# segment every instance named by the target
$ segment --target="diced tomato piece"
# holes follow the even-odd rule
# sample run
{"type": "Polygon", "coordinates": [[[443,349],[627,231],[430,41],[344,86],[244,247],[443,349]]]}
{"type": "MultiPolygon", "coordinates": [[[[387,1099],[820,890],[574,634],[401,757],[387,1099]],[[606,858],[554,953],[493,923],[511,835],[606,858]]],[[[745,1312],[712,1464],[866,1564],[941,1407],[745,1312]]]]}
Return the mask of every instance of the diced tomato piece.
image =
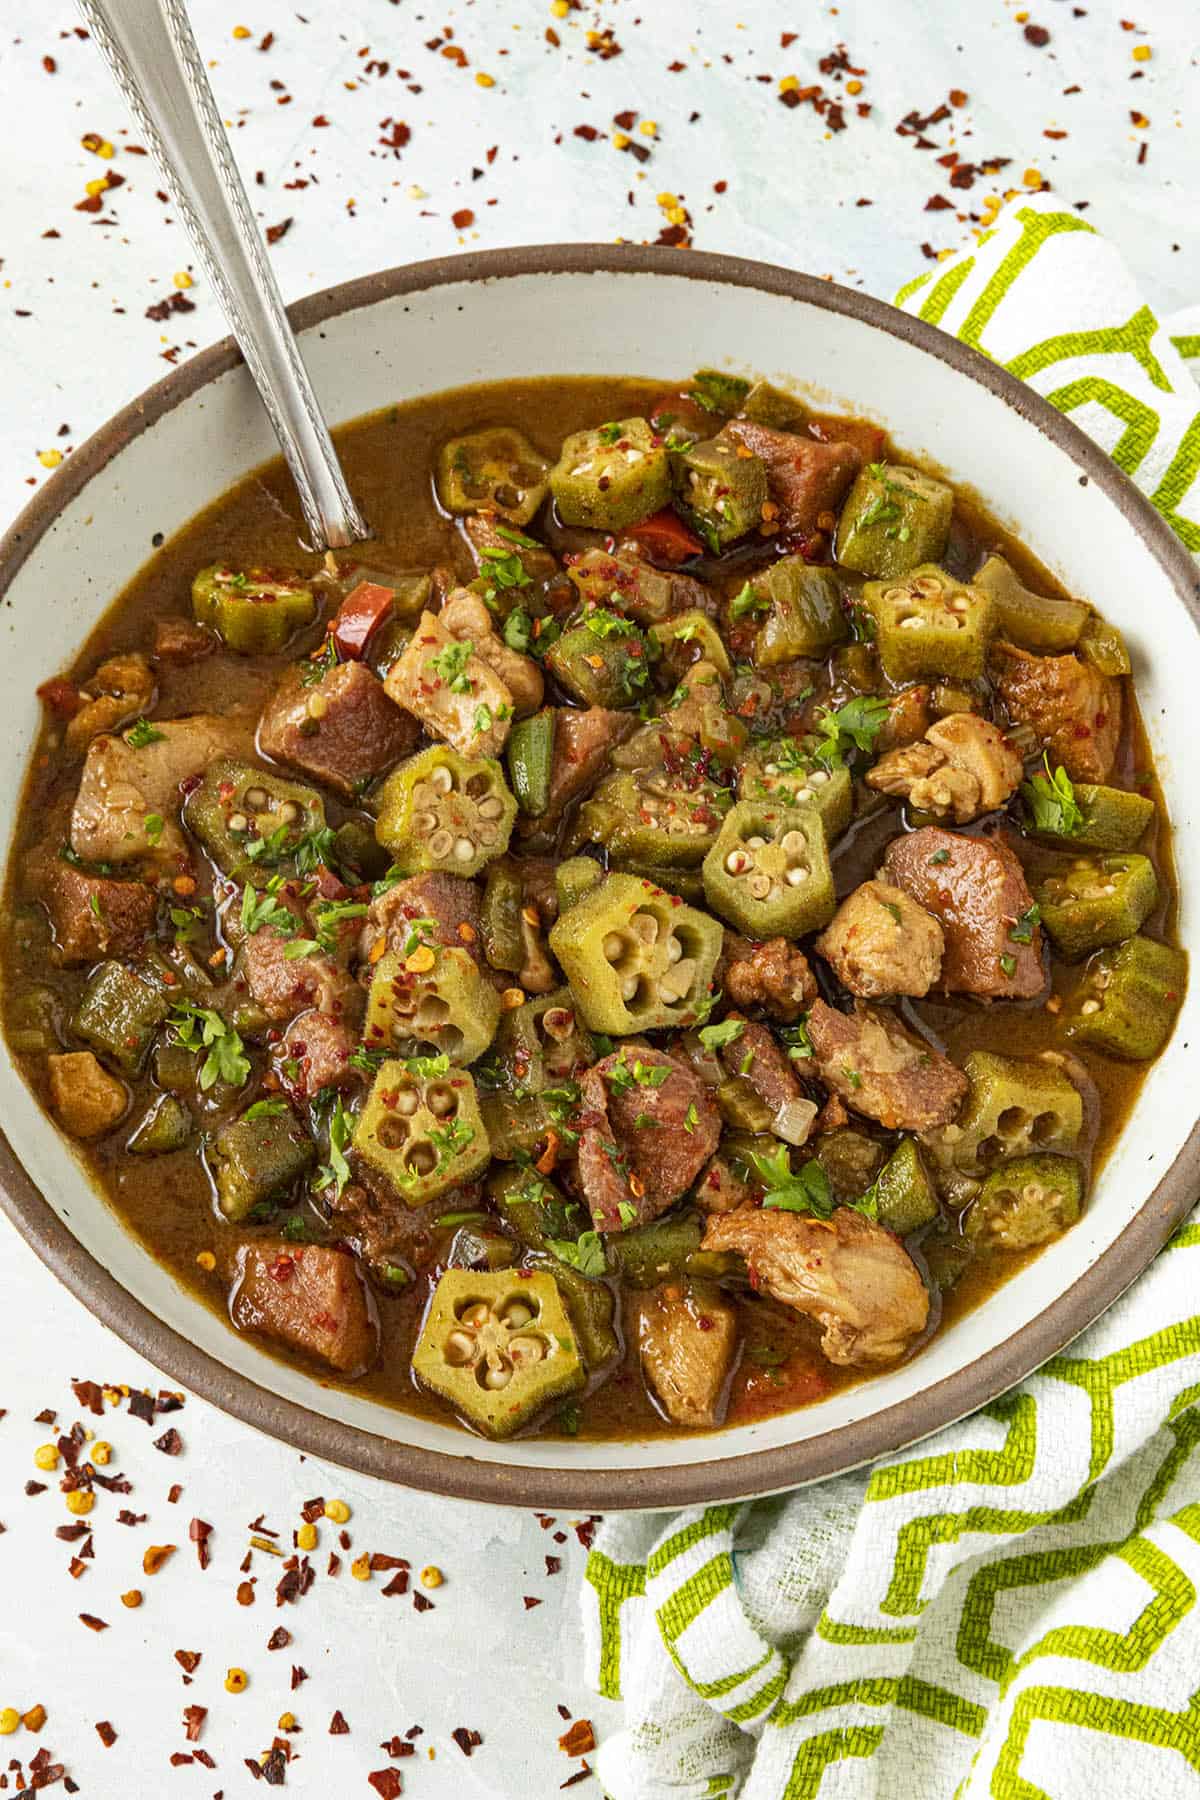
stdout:
{"type": "Polygon", "coordinates": [[[650,407],[647,415],[655,431],[668,432],[673,424],[689,432],[696,432],[705,439],[712,435],[720,422],[686,394],[668,391],[657,396],[650,407]]]}
{"type": "Polygon", "coordinates": [[[666,508],[629,529],[627,535],[635,540],[652,561],[674,566],[682,563],[702,553],[704,546],[671,509],[666,508]]]}
{"type": "Polygon", "coordinates": [[[51,678],[36,689],[39,699],[53,712],[61,718],[70,719],[76,715],[83,705],[82,698],[74,684],[63,678],[51,678]]]}
{"type": "Polygon", "coordinates": [[[332,634],[340,657],[344,660],[357,660],[362,658],[369,640],[390,612],[394,599],[394,590],[380,584],[364,581],[357,584],[342,602],[333,624],[332,634]]]}

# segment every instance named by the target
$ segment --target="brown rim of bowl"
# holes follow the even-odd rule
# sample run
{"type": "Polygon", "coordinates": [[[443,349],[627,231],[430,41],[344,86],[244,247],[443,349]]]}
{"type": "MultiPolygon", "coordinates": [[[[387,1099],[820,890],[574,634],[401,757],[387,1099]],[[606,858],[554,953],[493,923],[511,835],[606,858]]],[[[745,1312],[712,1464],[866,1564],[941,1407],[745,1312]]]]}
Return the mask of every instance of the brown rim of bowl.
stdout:
{"type": "MultiPolygon", "coordinates": [[[[878,1414],[793,1445],[705,1461],[705,1438],[696,1439],[696,1460],[685,1466],[590,1472],[573,1467],[535,1468],[476,1461],[465,1434],[459,1455],[418,1449],[333,1420],[274,1395],[200,1350],[135,1299],[81,1245],[34,1185],[5,1138],[0,1137],[0,1204],[39,1257],[99,1320],[163,1372],[244,1422],[335,1464],[431,1493],[512,1506],[586,1510],[665,1509],[767,1494],[845,1471],[905,1447],[987,1403],[1046,1361],[1096,1319],[1139,1275],[1193,1203],[1200,1163],[1200,1123],[1126,1228],[1070,1288],[1019,1331],[960,1371],[878,1414]]],[[[322,290],[288,309],[298,332],[375,302],[450,284],[543,274],[661,274],[760,290],[850,317],[928,353],[996,396],[1070,457],[1085,479],[1102,488],[1168,576],[1186,611],[1200,630],[1200,571],[1171,529],[1100,447],[1033,390],[962,342],[878,300],[804,274],[736,257],[653,247],[565,244],[495,250],[410,264],[322,290]]],[[[225,338],[149,389],[87,440],[35,496],[0,541],[0,595],[60,512],[130,440],[241,360],[232,339],[225,338]]]]}

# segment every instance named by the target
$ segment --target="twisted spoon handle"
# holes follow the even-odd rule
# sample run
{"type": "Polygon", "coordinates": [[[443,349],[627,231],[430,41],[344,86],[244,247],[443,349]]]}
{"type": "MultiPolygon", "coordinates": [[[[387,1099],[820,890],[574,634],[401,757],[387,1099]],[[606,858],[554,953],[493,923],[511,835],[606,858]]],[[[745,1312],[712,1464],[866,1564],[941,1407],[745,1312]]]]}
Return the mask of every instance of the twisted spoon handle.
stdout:
{"type": "Polygon", "coordinates": [[[181,0],[78,0],[79,8],[106,59],[167,184],[198,259],[219,300],[266,409],[297,488],[308,531],[316,548],[347,546],[371,535],[353,500],[299,350],[181,0]]]}

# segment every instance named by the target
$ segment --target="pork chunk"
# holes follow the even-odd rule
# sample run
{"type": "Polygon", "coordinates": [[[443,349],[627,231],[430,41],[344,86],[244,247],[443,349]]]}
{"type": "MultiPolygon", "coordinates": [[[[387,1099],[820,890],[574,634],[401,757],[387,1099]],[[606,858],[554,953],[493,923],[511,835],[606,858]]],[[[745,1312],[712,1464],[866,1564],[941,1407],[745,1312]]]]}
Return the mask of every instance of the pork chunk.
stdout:
{"type": "Polygon", "coordinates": [[[853,1208],[837,1208],[828,1221],[800,1214],[745,1208],[709,1217],[702,1249],[739,1252],[746,1258],[753,1286],[765,1290],[777,1301],[811,1317],[822,1329],[821,1349],[831,1362],[844,1365],[882,1364],[901,1358],[927,1325],[929,1297],[919,1272],[897,1237],[853,1208]]]}
{"type": "Polygon", "coordinates": [[[87,860],[116,864],[149,858],[168,862],[188,853],[179,820],[182,799],[179,784],[202,771],[217,756],[248,754],[253,744],[249,722],[204,713],[170,721],[154,721],[156,739],[136,749],[121,736],[97,735],[89,744],[70,825],[71,849],[87,860]],[[162,830],[146,833],[147,818],[162,820],[162,830]]]}
{"type": "Polygon", "coordinates": [[[438,616],[441,624],[456,640],[470,644],[474,655],[482,660],[509,691],[514,712],[519,717],[527,716],[540,708],[544,694],[544,678],[536,662],[530,657],[510,648],[497,632],[491,615],[482,597],[468,589],[460,588],[450,594],[438,616]]]}
{"type": "Polygon", "coordinates": [[[811,534],[820,528],[821,516],[835,514],[863,463],[861,452],[848,442],[824,442],[778,430],[746,420],[732,420],[724,430],[765,462],[769,496],[779,509],[778,522],[784,533],[811,534]]]}
{"type": "Polygon", "coordinates": [[[724,935],[723,968],[717,980],[737,1008],[762,1007],[772,1019],[785,1023],[794,1022],[816,995],[817,987],[805,954],[783,937],[754,944],[727,928],[724,935]]]}
{"type": "Polygon", "coordinates": [[[184,665],[203,659],[217,649],[218,640],[206,627],[182,615],[169,615],[156,621],[153,656],[155,662],[184,665]]]}
{"type": "Polygon", "coordinates": [[[766,1025],[739,1018],[736,1013],[729,1013],[726,1019],[739,1022],[742,1028],[738,1037],[720,1049],[720,1059],[729,1076],[742,1078],[772,1112],[775,1134],[796,1145],[806,1141],[818,1108],[804,1096],[791,1064],[766,1025]]]}
{"type": "Polygon", "coordinates": [[[281,1238],[252,1238],[238,1252],[229,1310],[237,1328],[272,1338],[309,1355],[345,1376],[364,1371],[374,1359],[377,1334],[364,1285],[352,1258],[346,1251],[320,1246],[295,1244],[281,1238]]]}
{"type": "Polygon", "coordinates": [[[299,1099],[309,1099],[325,1088],[347,1089],[358,1085],[363,1076],[349,1061],[358,1041],[357,1020],[314,1009],[299,1014],[288,1026],[277,1049],[277,1059],[283,1070],[286,1084],[299,1099]]]}
{"type": "Polygon", "coordinates": [[[289,1020],[312,1007],[336,1017],[346,1017],[361,1000],[361,990],[344,969],[321,951],[302,957],[288,958],[286,951],[291,940],[271,927],[263,927],[245,940],[237,969],[251,997],[273,1021],[289,1020]]]}
{"type": "Polygon", "coordinates": [[[698,1288],[671,1283],[659,1287],[642,1296],[639,1312],[638,1335],[641,1364],[646,1383],[670,1419],[676,1424],[697,1428],[712,1428],[720,1422],[738,1341],[737,1310],[714,1288],[698,1288]]]}
{"type": "Polygon", "coordinates": [[[109,732],[149,710],[154,699],[155,683],[146,658],[140,651],[116,654],[102,662],[80,691],[83,704],[66,727],[65,740],[68,749],[81,754],[95,735],[109,732]]]}
{"type": "Polygon", "coordinates": [[[874,879],[858,886],[842,903],[830,924],[815,941],[815,945],[849,993],[869,999],[899,995],[924,996],[938,978],[943,952],[943,933],[938,921],[903,890],[874,879]]]}
{"type": "Polygon", "coordinates": [[[884,857],[883,876],[933,914],[943,928],[944,948],[938,991],[995,999],[1031,998],[1044,988],[1041,929],[1027,918],[1033,902],[1021,864],[1012,849],[999,837],[967,837],[935,827],[928,827],[893,840],[884,857]]]}
{"type": "Polygon", "coordinates": [[[48,1065],[51,1105],[61,1124],[71,1135],[85,1140],[101,1136],[113,1128],[125,1113],[128,1103],[128,1093],[122,1082],[102,1067],[92,1052],[84,1051],[48,1056],[48,1065]]]}
{"type": "Polygon", "coordinates": [[[818,999],[809,1012],[808,1029],[820,1078],[847,1106],[893,1130],[923,1130],[952,1121],[969,1086],[966,1076],[944,1057],[907,1030],[893,1014],[856,1001],[853,1014],[843,1014],[818,999]]]}
{"type": "Polygon", "coordinates": [[[386,934],[388,951],[405,952],[416,921],[432,922],[428,934],[445,946],[468,950],[480,961],[482,957],[480,933],[480,890],[475,882],[456,875],[432,872],[401,879],[371,902],[360,945],[360,955],[366,960],[379,934],[386,934]]]}
{"type": "Polygon", "coordinates": [[[964,824],[1004,805],[1018,786],[1024,769],[1022,759],[994,724],[974,713],[949,714],[929,727],[922,742],[889,751],[867,772],[866,783],[882,793],[906,799],[914,808],[964,824]]]}
{"type": "Polygon", "coordinates": [[[54,960],[65,967],[92,963],[103,957],[137,954],[154,928],[158,901],[154,889],[139,881],[114,879],[89,874],[73,866],[47,847],[32,853],[26,864],[26,885],[30,893],[46,906],[54,934],[54,960]]]}
{"type": "Polygon", "coordinates": [[[259,739],[263,752],[351,800],[376,776],[381,775],[414,750],[421,733],[416,720],[389,698],[380,680],[360,661],[348,661],[335,666],[310,687],[304,687],[299,666],[290,667],[267,701],[259,725],[259,739]]]}
{"type": "Polygon", "coordinates": [[[636,721],[633,714],[597,707],[587,709],[559,708],[556,713],[554,755],[547,811],[537,819],[519,822],[518,831],[539,832],[553,831],[568,805],[589,790],[607,769],[611,750],[630,733],[636,721]]]}
{"type": "Polygon", "coordinates": [[[577,1153],[577,1177],[597,1231],[621,1230],[656,1218],[688,1190],[715,1149],[720,1135],[720,1116],[705,1087],[688,1067],[661,1051],[624,1046],[588,1070],[581,1080],[582,1126],[577,1153]]]}
{"type": "Polygon", "coordinates": [[[1049,657],[1035,655],[1006,642],[992,646],[998,693],[1013,721],[1030,724],[1054,759],[1062,765],[1071,779],[1087,783],[1106,783],[1111,772],[1121,732],[1123,695],[1119,678],[1102,676],[1094,667],[1071,654],[1049,657]]]}

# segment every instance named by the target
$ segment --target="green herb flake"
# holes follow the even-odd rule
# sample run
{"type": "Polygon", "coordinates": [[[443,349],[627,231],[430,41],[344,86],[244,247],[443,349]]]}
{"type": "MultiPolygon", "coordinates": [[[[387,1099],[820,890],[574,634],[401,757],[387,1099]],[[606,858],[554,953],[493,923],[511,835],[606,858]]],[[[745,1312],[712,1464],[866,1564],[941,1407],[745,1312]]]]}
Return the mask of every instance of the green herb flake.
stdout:
{"type": "Polygon", "coordinates": [[[599,1234],[594,1230],[587,1230],[577,1240],[547,1239],[547,1246],[560,1261],[586,1276],[598,1278],[606,1272],[606,1259],[604,1246],[599,1234]]]}
{"type": "Polygon", "coordinates": [[[736,1041],[743,1033],[744,1023],[740,1020],[726,1020],[718,1024],[703,1027],[698,1034],[701,1044],[708,1050],[715,1051],[736,1041]]]}
{"type": "Polygon", "coordinates": [[[131,748],[142,749],[157,741],[163,741],[165,734],[156,728],[143,716],[139,716],[124,733],[124,740],[131,748]]]}

